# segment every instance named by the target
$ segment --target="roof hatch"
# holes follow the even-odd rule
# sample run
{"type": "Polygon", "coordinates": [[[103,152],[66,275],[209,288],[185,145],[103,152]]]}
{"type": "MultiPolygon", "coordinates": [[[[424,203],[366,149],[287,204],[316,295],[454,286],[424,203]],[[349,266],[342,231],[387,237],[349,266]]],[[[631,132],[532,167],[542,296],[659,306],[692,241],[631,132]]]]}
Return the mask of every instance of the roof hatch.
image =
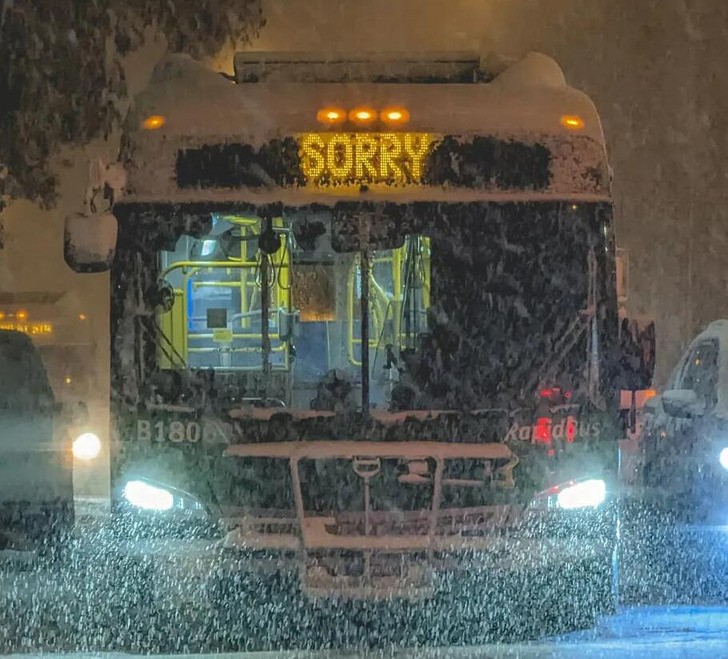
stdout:
{"type": "Polygon", "coordinates": [[[331,83],[361,82],[370,83],[471,83],[491,80],[493,76],[482,69],[480,55],[462,52],[409,54],[401,53],[378,53],[325,56],[311,53],[283,53],[247,51],[236,53],[234,60],[235,78],[238,83],[270,82],[331,83]]]}

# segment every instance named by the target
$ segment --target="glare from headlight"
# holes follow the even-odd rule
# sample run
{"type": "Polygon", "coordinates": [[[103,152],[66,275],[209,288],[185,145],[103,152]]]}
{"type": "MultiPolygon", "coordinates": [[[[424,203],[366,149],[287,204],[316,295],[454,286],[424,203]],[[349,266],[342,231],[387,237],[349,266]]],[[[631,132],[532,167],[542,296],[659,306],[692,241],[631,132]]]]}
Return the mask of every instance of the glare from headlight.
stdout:
{"type": "Polygon", "coordinates": [[[721,465],[724,469],[728,470],[728,447],[726,447],[720,452],[719,459],[721,465]]]}
{"type": "Polygon", "coordinates": [[[99,454],[101,450],[101,442],[98,436],[92,432],[87,432],[80,435],[75,439],[72,446],[72,450],[74,457],[80,460],[87,461],[95,459],[99,454]]]}
{"type": "Polygon", "coordinates": [[[577,483],[565,488],[558,493],[557,498],[557,503],[560,508],[565,509],[574,509],[590,507],[596,507],[603,503],[606,497],[606,482],[600,479],[592,479],[577,483]]]}
{"type": "Polygon", "coordinates": [[[136,507],[147,510],[164,511],[170,510],[174,504],[174,497],[168,490],[151,485],[143,481],[134,480],[126,483],[123,494],[127,501],[136,507]]]}

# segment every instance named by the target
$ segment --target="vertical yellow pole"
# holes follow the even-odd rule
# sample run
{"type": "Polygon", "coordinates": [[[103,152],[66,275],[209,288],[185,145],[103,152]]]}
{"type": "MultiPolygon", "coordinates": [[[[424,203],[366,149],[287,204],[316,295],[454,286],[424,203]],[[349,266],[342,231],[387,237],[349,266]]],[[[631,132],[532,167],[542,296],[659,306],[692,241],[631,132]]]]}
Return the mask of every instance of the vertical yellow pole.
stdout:
{"type": "Polygon", "coordinates": [[[393,340],[396,344],[395,348],[399,348],[401,341],[401,316],[402,294],[402,255],[406,245],[401,248],[393,250],[392,265],[393,289],[393,340]]]}

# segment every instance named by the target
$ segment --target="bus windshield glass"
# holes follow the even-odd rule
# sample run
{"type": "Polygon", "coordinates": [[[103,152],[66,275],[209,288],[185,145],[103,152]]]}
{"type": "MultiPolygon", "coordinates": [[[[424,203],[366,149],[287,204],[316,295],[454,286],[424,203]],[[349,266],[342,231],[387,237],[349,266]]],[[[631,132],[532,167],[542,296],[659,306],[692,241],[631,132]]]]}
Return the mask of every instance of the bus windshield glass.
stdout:
{"type": "Polygon", "coordinates": [[[130,218],[122,234],[117,259],[121,260],[115,341],[137,346],[146,367],[120,384],[122,389],[134,385],[149,403],[180,404],[196,390],[186,384],[189,378],[207,380],[218,402],[336,411],[361,408],[362,400],[379,409],[477,409],[507,406],[530,399],[540,386],[556,387],[577,394],[591,368],[597,378],[599,354],[596,327],[607,284],[608,206],[543,202],[498,204],[347,205],[264,218],[227,211],[204,214],[203,219],[165,222],[130,218]]]}

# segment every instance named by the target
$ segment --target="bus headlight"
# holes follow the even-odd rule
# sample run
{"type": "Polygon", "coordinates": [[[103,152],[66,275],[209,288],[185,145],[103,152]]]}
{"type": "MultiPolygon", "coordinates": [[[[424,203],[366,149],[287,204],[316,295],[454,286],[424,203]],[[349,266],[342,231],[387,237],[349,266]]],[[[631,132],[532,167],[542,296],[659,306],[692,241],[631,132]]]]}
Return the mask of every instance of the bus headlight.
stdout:
{"type": "Polygon", "coordinates": [[[170,491],[139,480],[133,480],[126,483],[123,490],[123,496],[130,504],[140,509],[158,511],[169,511],[174,505],[174,496],[170,491]]]}
{"type": "Polygon", "coordinates": [[[607,490],[605,481],[601,479],[588,479],[579,481],[572,481],[554,486],[535,495],[531,507],[539,509],[554,509],[569,510],[595,508],[599,506],[606,500],[607,490]]]}
{"type": "Polygon", "coordinates": [[[89,431],[78,436],[74,441],[72,447],[73,456],[79,460],[88,461],[95,459],[99,454],[101,450],[101,441],[97,435],[89,431]]]}
{"type": "Polygon", "coordinates": [[[596,507],[602,504],[606,498],[606,482],[600,479],[589,479],[564,488],[557,494],[557,503],[559,508],[566,509],[572,509],[596,507]]]}
{"type": "Polygon", "coordinates": [[[728,447],[724,447],[721,451],[719,455],[719,460],[721,465],[724,469],[728,470],[728,447]]]}

